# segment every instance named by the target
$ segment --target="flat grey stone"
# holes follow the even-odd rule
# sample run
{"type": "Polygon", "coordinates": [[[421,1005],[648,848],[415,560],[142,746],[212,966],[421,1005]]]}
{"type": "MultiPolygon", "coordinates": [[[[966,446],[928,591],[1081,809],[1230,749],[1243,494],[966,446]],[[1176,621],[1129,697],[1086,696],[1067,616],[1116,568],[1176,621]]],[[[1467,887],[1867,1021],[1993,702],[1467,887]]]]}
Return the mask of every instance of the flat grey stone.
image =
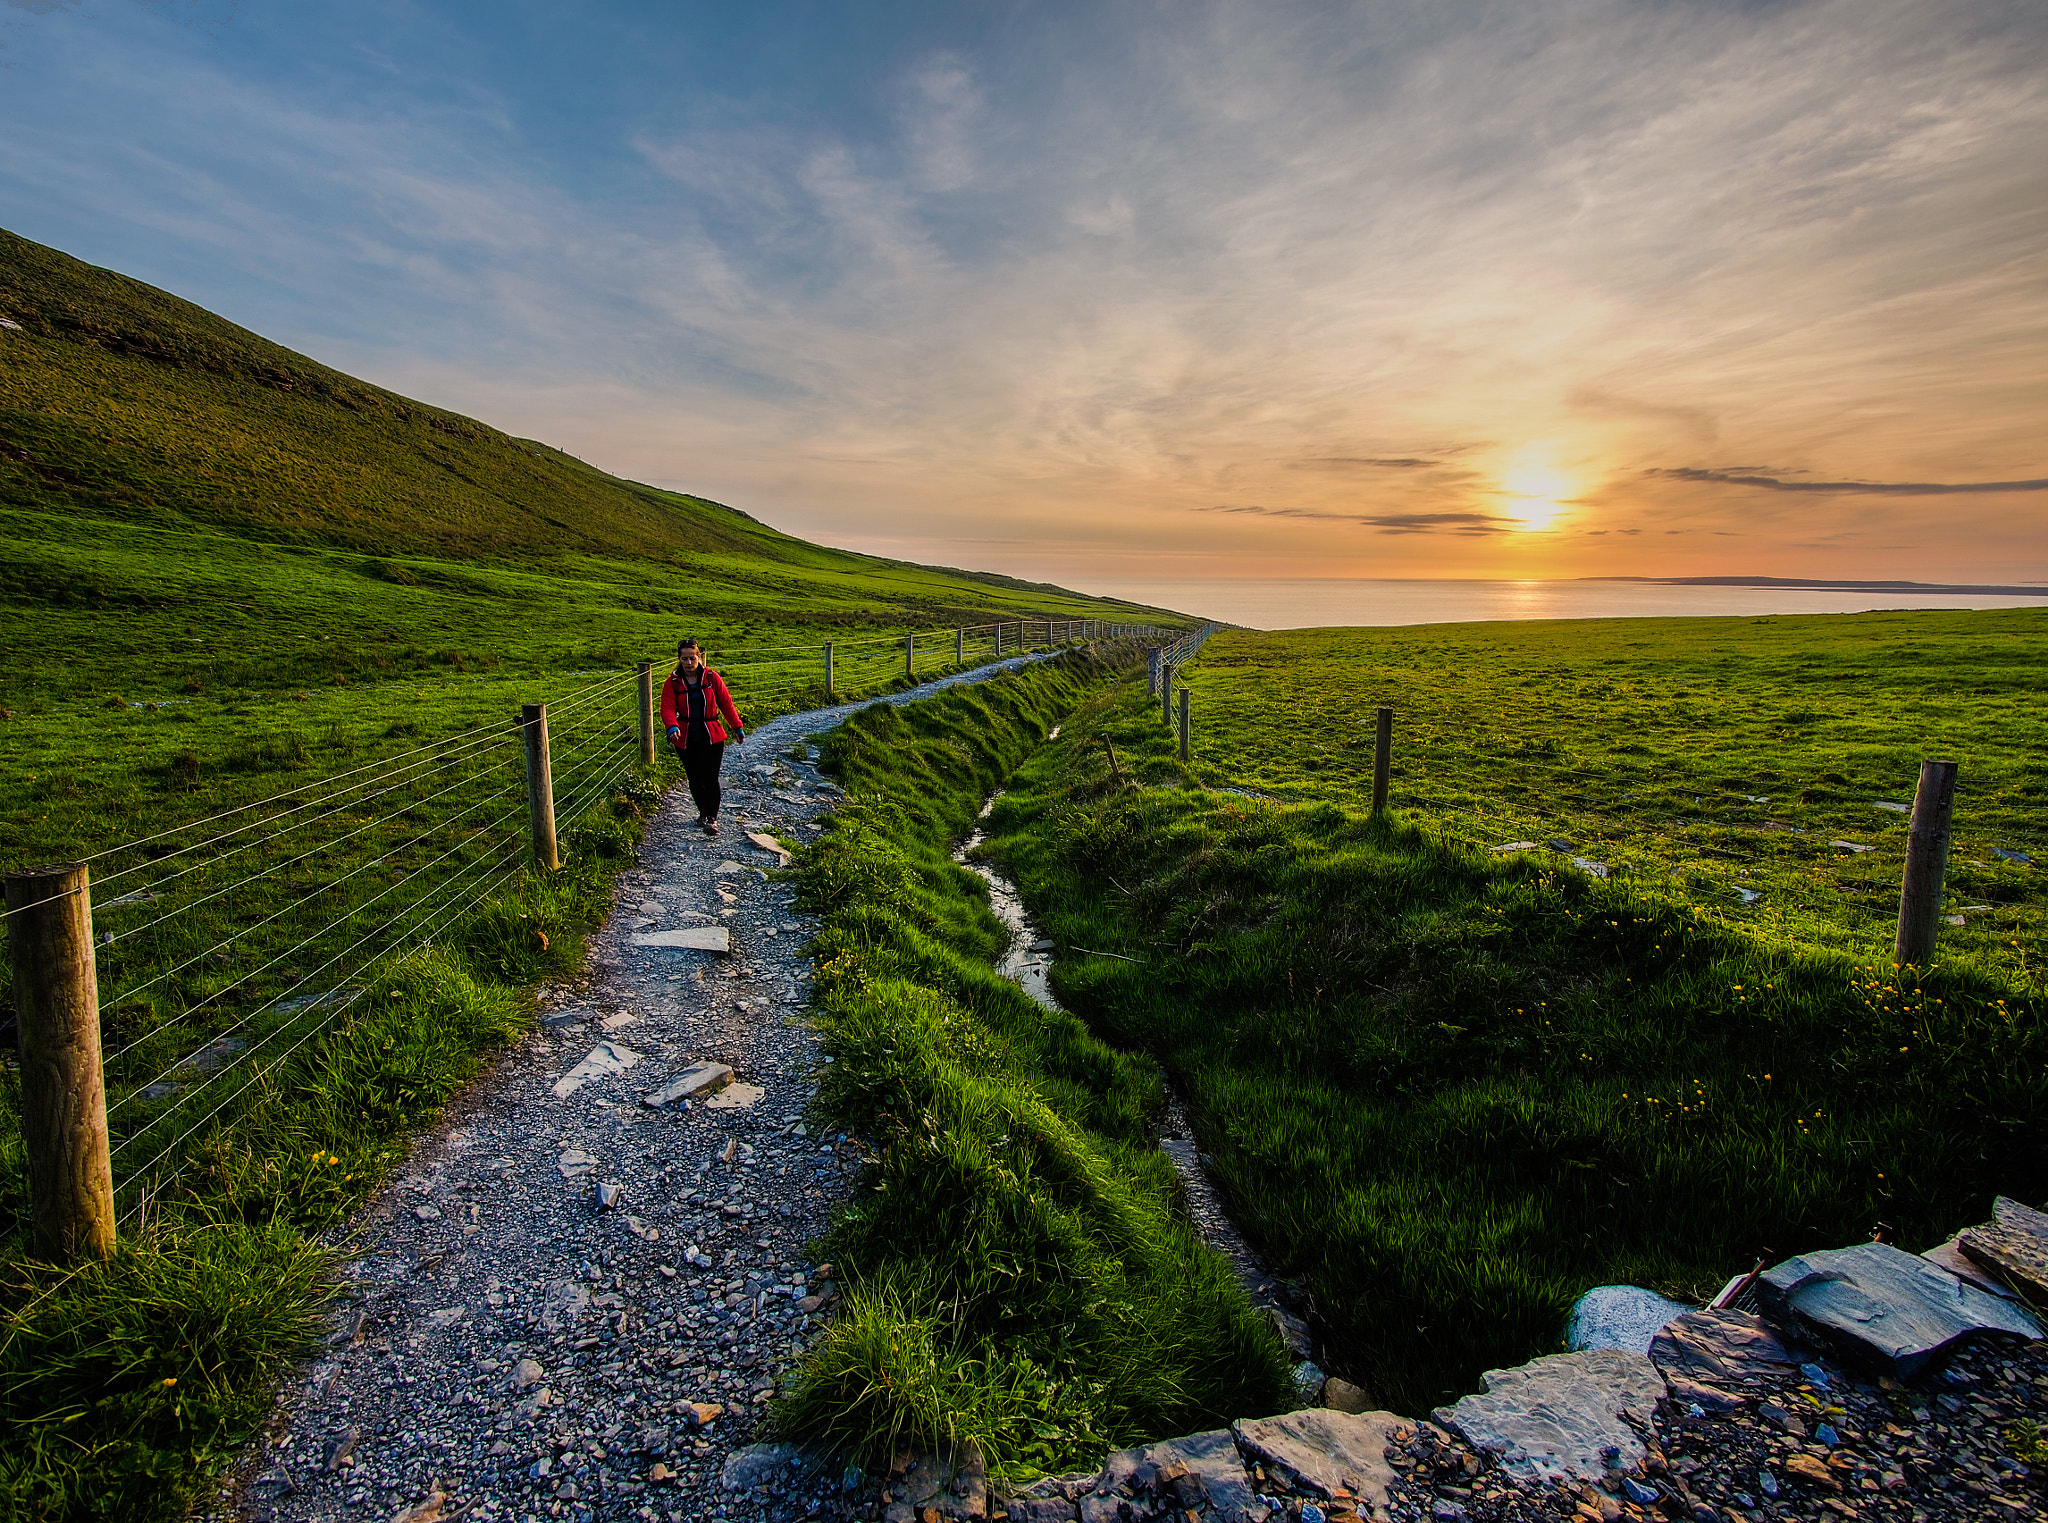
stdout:
{"type": "Polygon", "coordinates": [[[1795,1257],[1763,1273],[1756,1285],[1765,1311],[1780,1320],[1791,1320],[1854,1364],[1904,1380],[1941,1363],[1963,1343],[1988,1334],[2005,1334],[2030,1339],[2042,1337],[2041,1325],[2020,1306],[1984,1292],[1931,1263],[1888,1244],[1871,1243],[1795,1257]]]}
{"type": "Polygon", "coordinates": [[[1259,1501],[1231,1432],[1220,1429],[1189,1435],[1150,1447],[1144,1457],[1160,1472],[1171,1473],[1175,1465],[1186,1466],[1191,1487],[1196,1488],[1221,1523],[1257,1523],[1267,1511],[1259,1501]]]}
{"type": "Polygon", "coordinates": [[[1394,1471],[1384,1458],[1395,1428],[1411,1426],[1408,1420],[1384,1411],[1352,1414],[1325,1409],[1308,1409],[1270,1418],[1237,1422],[1232,1430],[1241,1451],[1282,1475],[1297,1489],[1308,1488],[1326,1497],[1343,1488],[1376,1513],[1383,1513],[1394,1471]]]}
{"type": "Polygon", "coordinates": [[[1575,1303],[1566,1334],[1567,1349],[1574,1351],[1601,1348],[1622,1349],[1637,1353],[1648,1353],[1652,1340],[1666,1323],[1694,1308],[1633,1285],[1608,1285],[1591,1288],[1575,1303]]]}
{"type": "Polygon", "coordinates": [[[790,854],[776,838],[763,832],[751,831],[746,833],[748,841],[759,850],[775,855],[782,864],[786,865],[790,859],[790,854]]]}
{"type": "Polygon", "coordinates": [[[641,1055],[617,1042],[602,1041],[552,1086],[552,1092],[559,1098],[564,1098],[591,1081],[624,1072],[637,1065],[641,1055]]]}
{"type": "Polygon", "coordinates": [[[1922,1252],[1921,1257],[1981,1290],[2005,1299],[2017,1299],[2012,1292],[1993,1278],[1991,1274],[1963,1254],[1958,1239],[1952,1239],[1922,1252]]]}
{"type": "Polygon", "coordinates": [[[1756,1395],[1752,1389],[1769,1377],[1789,1375],[1797,1361],[1760,1319],[1742,1312],[1710,1309],[1687,1312],[1673,1319],[1654,1336],[1647,1354],[1666,1379],[1673,1399],[1711,1413],[1726,1413],[1746,1406],[1756,1395]]]}
{"type": "Polygon", "coordinates": [[[637,934],[629,938],[634,946],[648,948],[708,951],[718,953],[730,953],[730,930],[724,925],[704,925],[637,934]]]}
{"type": "Polygon", "coordinates": [[[1798,1362],[1760,1318],[1729,1310],[1692,1310],[1672,1319],[1655,1335],[1648,1348],[1648,1356],[1668,1378],[1675,1375],[1722,1386],[1734,1387],[1787,1374],[1798,1362]]]}
{"type": "Polygon", "coordinates": [[[1487,1371],[1481,1378],[1485,1393],[1466,1396],[1450,1408],[1437,1409],[1436,1421],[1457,1432],[1476,1448],[1495,1454],[1509,1475],[1522,1482],[1600,1481],[1614,1470],[1626,1470],[1648,1457],[1641,1440],[1620,1414],[1626,1412],[1647,1426],[1666,1391],[1665,1382],[1647,1356],[1615,1348],[1544,1357],[1516,1369],[1487,1371]]]}
{"type": "Polygon", "coordinates": [[[2048,1215],[2003,1196],[1994,1200],[1994,1220],[1988,1225],[1964,1230],[1955,1241],[1962,1254],[1981,1269],[2008,1283],[2015,1283],[2037,1294],[2048,1294],[2048,1215]]]}
{"type": "Polygon", "coordinates": [[[765,1094],[764,1088],[742,1081],[733,1081],[704,1100],[706,1110],[750,1110],[765,1094]]]}
{"type": "Polygon", "coordinates": [[[692,1065],[671,1079],[662,1088],[643,1097],[642,1105],[657,1108],[723,1088],[734,1079],[734,1071],[729,1065],[707,1061],[692,1065]]]}
{"type": "Polygon", "coordinates": [[[749,1490],[762,1485],[801,1463],[802,1455],[797,1445],[787,1443],[757,1443],[741,1448],[727,1457],[721,1469],[721,1484],[727,1491],[749,1490]]]}

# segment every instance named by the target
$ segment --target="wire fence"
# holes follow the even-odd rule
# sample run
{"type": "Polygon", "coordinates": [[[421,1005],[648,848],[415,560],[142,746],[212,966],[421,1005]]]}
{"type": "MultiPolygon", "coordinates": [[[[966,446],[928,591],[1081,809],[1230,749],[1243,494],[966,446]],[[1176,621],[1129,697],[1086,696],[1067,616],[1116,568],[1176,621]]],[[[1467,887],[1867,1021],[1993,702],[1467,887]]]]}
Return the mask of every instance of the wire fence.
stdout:
{"type": "MultiPolygon", "coordinates": [[[[107,1172],[124,1218],[172,1179],[212,1131],[229,1125],[249,1097],[307,1076],[293,1073],[361,1003],[384,968],[450,935],[531,867],[535,848],[529,825],[531,797],[523,726],[512,716],[479,726],[89,854],[89,905],[60,905],[80,892],[25,888],[58,880],[21,874],[9,882],[8,939],[18,943],[39,915],[81,908],[90,921],[91,954],[79,969],[104,1079],[107,1172]]],[[[863,637],[823,646],[767,648],[718,665],[755,719],[878,691],[1029,649],[1135,631],[1132,626],[1041,619],[863,637]]],[[[603,673],[547,702],[548,771],[557,833],[570,844],[631,778],[644,755],[638,670],[603,673]]],[[[21,946],[16,945],[18,1021],[39,1001],[20,997],[21,946]]]]}

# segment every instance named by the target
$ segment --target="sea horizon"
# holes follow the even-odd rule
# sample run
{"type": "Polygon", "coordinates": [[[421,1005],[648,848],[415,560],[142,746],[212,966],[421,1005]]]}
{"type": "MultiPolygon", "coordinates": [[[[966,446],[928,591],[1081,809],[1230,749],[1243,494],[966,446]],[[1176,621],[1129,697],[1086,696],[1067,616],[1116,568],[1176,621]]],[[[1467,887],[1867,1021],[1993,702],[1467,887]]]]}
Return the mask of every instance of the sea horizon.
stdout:
{"type": "Polygon", "coordinates": [[[1214,579],[1184,578],[1117,578],[1089,590],[1253,629],[1278,629],[1564,619],[1655,617],[1745,617],[1910,610],[1965,610],[2048,606],[2048,584],[1972,585],[1784,579],[1670,579],[1614,577],[1559,579],[1451,578],[1270,578],[1214,579]]]}

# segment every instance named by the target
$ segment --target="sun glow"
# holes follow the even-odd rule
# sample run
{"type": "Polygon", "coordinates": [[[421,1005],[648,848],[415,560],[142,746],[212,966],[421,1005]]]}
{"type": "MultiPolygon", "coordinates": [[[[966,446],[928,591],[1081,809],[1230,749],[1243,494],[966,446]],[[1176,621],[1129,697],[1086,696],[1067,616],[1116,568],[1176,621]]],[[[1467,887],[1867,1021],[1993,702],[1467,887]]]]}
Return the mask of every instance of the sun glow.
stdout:
{"type": "Polygon", "coordinates": [[[1522,532],[1535,532],[1548,528],[1563,511],[1563,505],[1576,491],[1575,483],[1556,466],[1547,452],[1540,450],[1523,450],[1511,460],[1500,478],[1504,515],[1522,532]]]}

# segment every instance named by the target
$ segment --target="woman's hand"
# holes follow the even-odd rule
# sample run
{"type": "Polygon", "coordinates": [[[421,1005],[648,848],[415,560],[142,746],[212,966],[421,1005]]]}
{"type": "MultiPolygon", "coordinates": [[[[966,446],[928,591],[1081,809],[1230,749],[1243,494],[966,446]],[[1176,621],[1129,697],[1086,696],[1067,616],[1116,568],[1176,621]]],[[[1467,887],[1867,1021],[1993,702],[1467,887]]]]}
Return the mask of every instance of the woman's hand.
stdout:
{"type": "Polygon", "coordinates": [[[681,734],[681,727],[676,725],[670,725],[667,730],[667,737],[672,742],[676,740],[681,734]]]}

